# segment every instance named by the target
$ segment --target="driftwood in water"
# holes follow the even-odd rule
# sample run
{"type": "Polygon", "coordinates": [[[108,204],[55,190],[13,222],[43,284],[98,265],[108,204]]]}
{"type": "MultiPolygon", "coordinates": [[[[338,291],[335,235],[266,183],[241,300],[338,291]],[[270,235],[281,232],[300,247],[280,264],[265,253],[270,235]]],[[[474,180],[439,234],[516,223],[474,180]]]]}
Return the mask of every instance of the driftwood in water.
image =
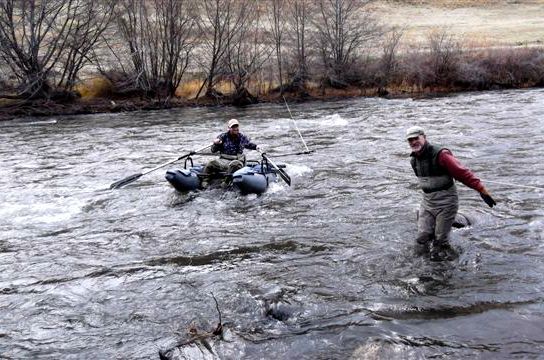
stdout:
{"type": "Polygon", "coordinates": [[[159,358],[162,360],[170,360],[173,351],[181,347],[193,344],[199,344],[203,346],[212,354],[214,354],[213,349],[207,340],[219,336],[223,336],[223,331],[222,318],[218,303],[215,297],[212,292],[212,296],[214,300],[216,305],[216,309],[218,313],[218,323],[216,327],[211,331],[203,331],[198,329],[194,323],[191,323],[188,328],[187,332],[190,339],[179,342],[171,348],[167,350],[159,350],[159,358]]]}

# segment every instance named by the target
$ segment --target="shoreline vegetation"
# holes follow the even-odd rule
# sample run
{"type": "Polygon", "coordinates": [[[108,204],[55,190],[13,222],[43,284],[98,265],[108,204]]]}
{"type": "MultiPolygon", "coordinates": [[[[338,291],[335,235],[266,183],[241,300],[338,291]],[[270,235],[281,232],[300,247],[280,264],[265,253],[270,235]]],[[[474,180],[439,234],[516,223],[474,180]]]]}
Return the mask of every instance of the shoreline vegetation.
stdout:
{"type": "MultiPolygon", "coordinates": [[[[458,30],[430,26],[414,35],[417,18],[412,26],[392,23],[393,15],[383,16],[388,10],[420,12],[425,16],[457,10],[483,9],[493,11],[502,5],[494,1],[458,0],[403,0],[378,2],[366,0],[269,0],[261,2],[250,0],[104,0],[91,2],[84,0],[3,0],[0,7],[0,120],[31,116],[66,115],[220,105],[242,106],[265,102],[293,102],[376,96],[391,98],[408,97],[427,97],[457,92],[544,87],[544,47],[540,38],[499,44],[460,35],[458,30]]],[[[526,1],[527,5],[540,4],[539,1],[526,1]]]]}

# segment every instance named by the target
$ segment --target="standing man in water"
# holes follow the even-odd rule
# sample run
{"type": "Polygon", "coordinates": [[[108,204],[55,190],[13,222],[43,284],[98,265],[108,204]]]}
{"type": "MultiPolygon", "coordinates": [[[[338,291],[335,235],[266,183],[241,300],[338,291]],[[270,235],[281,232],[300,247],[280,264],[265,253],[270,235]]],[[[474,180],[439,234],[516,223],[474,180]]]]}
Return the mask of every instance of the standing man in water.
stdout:
{"type": "Polygon", "coordinates": [[[416,251],[421,254],[426,254],[430,251],[430,259],[433,261],[452,260],[456,255],[449,243],[449,235],[458,210],[458,195],[454,179],[477,191],[489,207],[493,207],[496,203],[479,179],[468,169],[462,165],[453,155],[450,150],[441,146],[431,144],[427,141],[424,129],[416,125],[406,130],[406,138],[411,149],[411,165],[419,181],[419,185],[423,191],[423,199],[420,206],[418,220],[418,235],[416,241],[416,251]]]}
{"type": "MultiPolygon", "coordinates": [[[[245,165],[245,156],[243,153],[244,148],[260,151],[260,148],[255,144],[251,142],[249,138],[240,132],[239,120],[232,119],[227,122],[228,131],[220,134],[213,142],[211,149],[212,153],[219,153],[219,158],[209,161],[202,172],[205,176],[201,184],[202,189],[206,189],[209,184],[209,176],[221,172],[231,174],[245,165]]],[[[228,181],[223,183],[227,185],[228,181]]]]}

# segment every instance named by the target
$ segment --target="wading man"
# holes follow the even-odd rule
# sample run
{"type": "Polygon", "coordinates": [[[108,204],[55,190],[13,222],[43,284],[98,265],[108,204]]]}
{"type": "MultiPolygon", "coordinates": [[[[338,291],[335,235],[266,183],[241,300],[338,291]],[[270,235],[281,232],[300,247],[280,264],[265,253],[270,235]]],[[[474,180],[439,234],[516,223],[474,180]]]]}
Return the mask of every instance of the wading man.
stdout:
{"type": "Polygon", "coordinates": [[[434,261],[451,260],[457,256],[449,243],[449,235],[458,210],[458,195],[454,180],[460,181],[467,186],[479,192],[482,198],[490,208],[497,204],[479,179],[468,169],[462,165],[453,155],[450,150],[441,146],[431,144],[427,141],[424,129],[416,125],[407,129],[406,138],[411,149],[411,164],[423,192],[423,196],[418,215],[418,233],[416,241],[416,252],[420,254],[426,254],[430,252],[430,259],[434,261]]]}
{"type": "MultiPolygon", "coordinates": [[[[245,148],[253,150],[261,150],[258,146],[251,142],[249,138],[240,132],[239,122],[235,119],[230,119],[227,125],[228,131],[220,134],[213,142],[211,149],[212,153],[219,153],[219,158],[209,161],[205,167],[202,174],[206,175],[201,184],[202,189],[208,188],[209,183],[209,177],[219,173],[231,174],[245,165],[245,155],[242,153],[245,148]]],[[[228,180],[222,184],[228,186],[228,180]]]]}

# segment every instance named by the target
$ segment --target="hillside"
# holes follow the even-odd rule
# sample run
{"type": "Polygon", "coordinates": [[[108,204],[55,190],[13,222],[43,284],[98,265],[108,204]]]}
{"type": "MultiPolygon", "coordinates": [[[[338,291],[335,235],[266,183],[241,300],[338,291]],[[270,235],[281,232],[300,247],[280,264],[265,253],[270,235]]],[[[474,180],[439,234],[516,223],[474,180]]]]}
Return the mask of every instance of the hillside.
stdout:
{"type": "Polygon", "coordinates": [[[434,29],[440,29],[456,35],[468,46],[483,47],[533,45],[542,45],[544,41],[544,0],[453,0],[407,0],[403,1],[380,1],[374,5],[379,16],[384,24],[396,26],[406,29],[405,36],[406,43],[413,45],[424,43],[428,32],[434,29]]]}

